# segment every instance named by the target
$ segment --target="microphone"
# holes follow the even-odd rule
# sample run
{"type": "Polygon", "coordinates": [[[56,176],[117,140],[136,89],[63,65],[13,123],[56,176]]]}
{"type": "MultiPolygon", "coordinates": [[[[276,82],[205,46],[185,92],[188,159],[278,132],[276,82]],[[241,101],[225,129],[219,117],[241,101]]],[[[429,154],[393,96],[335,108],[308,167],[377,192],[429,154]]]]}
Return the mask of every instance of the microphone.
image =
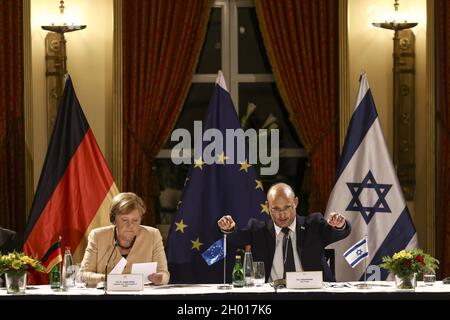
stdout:
{"type": "Polygon", "coordinates": [[[114,242],[112,250],[110,255],[108,259],[106,264],[104,273],[105,275],[104,291],[106,295],[107,287],[107,275],[108,277],[107,270],[108,266],[111,259],[115,250],[118,245],[118,240],[116,239],[114,239],[114,242]]]}
{"type": "Polygon", "coordinates": [[[285,278],[274,280],[271,284],[270,282],[271,286],[275,289],[275,292],[277,292],[277,289],[284,288],[286,287],[286,279],[285,278]]]}

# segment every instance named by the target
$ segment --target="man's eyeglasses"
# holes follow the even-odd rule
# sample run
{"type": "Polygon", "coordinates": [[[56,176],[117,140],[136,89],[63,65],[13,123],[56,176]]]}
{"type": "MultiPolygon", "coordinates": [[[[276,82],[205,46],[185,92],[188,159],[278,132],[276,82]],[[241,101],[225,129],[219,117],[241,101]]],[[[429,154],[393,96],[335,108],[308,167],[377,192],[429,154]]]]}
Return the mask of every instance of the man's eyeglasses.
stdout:
{"type": "Polygon", "coordinates": [[[293,205],[287,205],[281,208],[277,207],[270,207],[270,211],[273,213],[279,213],[287,211],[293,208],[293,205]]]}

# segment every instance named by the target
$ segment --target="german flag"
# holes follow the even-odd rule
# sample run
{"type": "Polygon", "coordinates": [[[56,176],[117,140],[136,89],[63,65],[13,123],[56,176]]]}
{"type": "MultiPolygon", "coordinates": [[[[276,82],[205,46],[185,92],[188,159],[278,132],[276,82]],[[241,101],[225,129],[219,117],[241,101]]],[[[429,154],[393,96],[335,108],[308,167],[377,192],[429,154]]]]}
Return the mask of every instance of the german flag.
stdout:
{"type": "Polygon", "coordinates": [[[60,241],[58,241],[50,247],[41,260],[42,263],[45,268],[45,272],[48,273],[52,270],[55,265],[61,262],[62,262],[62,258],[61,245],[60,241]]]}
{"type": "MultiPolygon", "coordinates": [[[[87,235],[92,229],[109,224],[109,207],[112,199],[118,192],[112,176],[76,96],[70,76],[67,76],[64,91],[60,101],[57,117],[29,217],[25,233],[23,250],[29,255],[43,258],[48,249],[52,247],[56,235],[62,236],[61,245],[71,247],[75,262],[81,262],[87,243],[87,235]]],[[[30,284],[43,284],[48,283],[48,277],[38,273],[30,274],[30,284]]]]}

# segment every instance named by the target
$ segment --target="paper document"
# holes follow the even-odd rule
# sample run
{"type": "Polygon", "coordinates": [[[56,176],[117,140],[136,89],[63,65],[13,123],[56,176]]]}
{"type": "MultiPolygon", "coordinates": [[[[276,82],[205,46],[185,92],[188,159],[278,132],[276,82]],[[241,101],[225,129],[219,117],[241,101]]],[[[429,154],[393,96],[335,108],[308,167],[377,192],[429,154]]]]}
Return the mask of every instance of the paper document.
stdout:
{"type": "Polygon", "coordinates": [[[132,269],[131,273],[134,274],[143,274],[144,280],[144,284],[151,283],[148,279],[148,276],[153,273],[156,273],[157,266],[157,262],[151,262],[147,263],[135,263],[132,265],[132,269]]]}
{"type": "Polygon", "coordinates": [[[122,274],[123,271],[127,263],[127,261],[126,259],[122,257],[121,259],[115,266],[111,271],[109,274],[122,274]]]}

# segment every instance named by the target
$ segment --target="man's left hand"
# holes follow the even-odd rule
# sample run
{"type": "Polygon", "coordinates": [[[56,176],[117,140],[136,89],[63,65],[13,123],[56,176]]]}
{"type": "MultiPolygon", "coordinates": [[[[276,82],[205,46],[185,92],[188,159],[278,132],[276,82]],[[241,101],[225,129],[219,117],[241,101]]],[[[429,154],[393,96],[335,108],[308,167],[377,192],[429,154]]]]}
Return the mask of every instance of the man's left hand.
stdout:
{"type": "Polygon", "coordinates": [[[345,219],[343,215],[339,213],[333,212],[333,214],[332,212],[327,220],[327,223],[331,226],[337,229],[342,229],[345,225],[345,219]]]}

